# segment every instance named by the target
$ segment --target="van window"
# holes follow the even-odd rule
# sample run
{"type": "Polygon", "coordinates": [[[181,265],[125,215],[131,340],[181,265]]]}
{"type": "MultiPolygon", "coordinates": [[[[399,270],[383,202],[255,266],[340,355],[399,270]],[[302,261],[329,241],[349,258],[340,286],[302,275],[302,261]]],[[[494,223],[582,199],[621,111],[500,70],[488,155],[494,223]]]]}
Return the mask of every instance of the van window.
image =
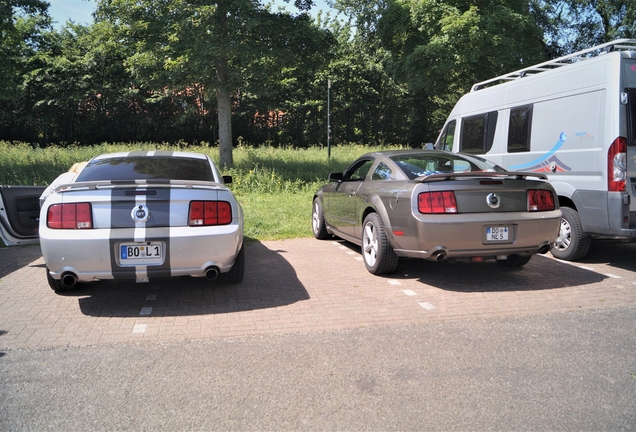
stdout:
{"type": "Polygon", "coordinates": [[[628,135],[627,139],[630,146],[636,146],[636,89],[628,89],[628,106],[627,104],[628,114],[627,116],[628,120],[627,124],[628,126],[628,135]]]}
{"type": "Polygon", "coordinates": [[[460,143],[460,151],[466,153],[481,154],[487,153],[491,148],[494,140],[496,121],[497,122],[498,112],[492,112],[464,118],[462,124],[460,143]]]}
{"type": "Polygon", "coordinates": [[[452,147],[455,133],[456,125],[456,121],[454,120],[447,124],[444,130],[440,136],[439,141],[435,145],[435,149],[443,150],[452,151],[452,147]]]}
{"type": "Polygon", "coordinates": [[[530,150],[530,136],[532,120],[532,105],[530,105],[511,109],[510,114],[508,137],[508,143],[507,147],[509,153],[526,152],[530,150]]]}

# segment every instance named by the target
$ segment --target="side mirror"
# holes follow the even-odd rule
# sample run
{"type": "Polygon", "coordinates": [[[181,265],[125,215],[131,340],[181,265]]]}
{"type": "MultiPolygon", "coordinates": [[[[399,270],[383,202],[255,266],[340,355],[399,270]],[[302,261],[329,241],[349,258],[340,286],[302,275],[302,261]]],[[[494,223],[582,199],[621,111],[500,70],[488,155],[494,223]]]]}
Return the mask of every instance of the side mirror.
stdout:
{"type": "Polygon", "coordinates": [[[223,182],[226,184],[231,184],[232,182],[232,176],[230,175],[224,175],[223,178],[223,182]]]}
{"type": "Polygon", "coordinates": [[[343,178],[343,173],[330,173],[328,178],[329,182],[342,182],[343,178]]]}

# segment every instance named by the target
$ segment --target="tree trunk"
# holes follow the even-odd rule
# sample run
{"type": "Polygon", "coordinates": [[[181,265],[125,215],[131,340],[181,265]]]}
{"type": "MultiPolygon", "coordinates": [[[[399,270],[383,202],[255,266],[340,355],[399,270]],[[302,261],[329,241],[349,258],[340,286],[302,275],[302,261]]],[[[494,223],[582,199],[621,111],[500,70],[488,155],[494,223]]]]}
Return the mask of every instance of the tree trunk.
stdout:
{"type": "Polygon", "coordinates": [[[220,161],[222,166],[227,167],[233,167],[233,147],[232,136],[231,113],[232,108],[231,103],[230,92],[226,87],[219,83],[217,90],[218,120],[219,122],[219,141],[220,161]]]}
{"type": "MultiPolygon", "coordinates": [[[[233,161],[232,122],[231,124],[232,110],[228,73],[228,61],[226,53],[223,53],[218,55],[215,61],[217,80],[217,98],[219,129],[219,141],[220,161],[221,167],[233,167],[233,161]]],[[[219,7],[217,14],[217,22],[218,28],[224,39],[227,39],[227,17],[225,8],[219,7]]]]}

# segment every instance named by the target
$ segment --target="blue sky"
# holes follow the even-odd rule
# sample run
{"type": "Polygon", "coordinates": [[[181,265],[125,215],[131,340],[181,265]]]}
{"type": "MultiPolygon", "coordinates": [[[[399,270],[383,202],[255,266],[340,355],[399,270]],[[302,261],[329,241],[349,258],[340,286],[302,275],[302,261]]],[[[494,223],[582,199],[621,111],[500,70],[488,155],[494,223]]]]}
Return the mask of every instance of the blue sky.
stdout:
{"type": "MultiPolygon", "coordinates": [[[[55,22],[55,26],[58,27],[71,20],[79,24],[89,24],[93,21],[91,14],[94,10],[97,3],[93,0],[49,0],[50,4],[49,11],[50,15],[55,22]]],[[[326,11],[330,9],[325,0],[315,0],[316,5],[312,10],[312,15],[322,9],[326,11]]],[[[274,3],[285,7],[288,11],[297,12],[294,6],[279,0],[275,0],[274,3]]]]}

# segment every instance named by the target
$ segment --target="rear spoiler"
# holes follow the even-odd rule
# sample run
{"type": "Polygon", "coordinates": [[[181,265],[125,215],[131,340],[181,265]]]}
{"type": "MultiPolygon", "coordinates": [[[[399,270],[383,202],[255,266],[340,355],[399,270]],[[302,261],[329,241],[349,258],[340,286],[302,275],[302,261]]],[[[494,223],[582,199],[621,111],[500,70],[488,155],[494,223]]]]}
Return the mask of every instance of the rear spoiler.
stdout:
{"type": "Polygon", "coordinates": [[[55,189],[56,192],[65,192],[77,190],[117,189],[132,188],[143,186],[154,188],[172,188],[195,189],[228,189],[225,185],[220,183],[204,181],[180,180],[123,180],[119,181],[115,180],[103,180],[101,181],[94,181],[78,182],[67,184],[62,184],[55,189]]]}
{"type": "Polygon", "coordinates": [[[524,180],[528,177],[535,177],[542,180],[546,180],[548,179],[547,175],[541,173],[525,172],[501,172],[479,171],[472,172],[441,173],[421,176],[416,178],[415,181],[422,182],[444,181],[457,179],[458,178],[470,178],[511,179],[524,180]]]}

